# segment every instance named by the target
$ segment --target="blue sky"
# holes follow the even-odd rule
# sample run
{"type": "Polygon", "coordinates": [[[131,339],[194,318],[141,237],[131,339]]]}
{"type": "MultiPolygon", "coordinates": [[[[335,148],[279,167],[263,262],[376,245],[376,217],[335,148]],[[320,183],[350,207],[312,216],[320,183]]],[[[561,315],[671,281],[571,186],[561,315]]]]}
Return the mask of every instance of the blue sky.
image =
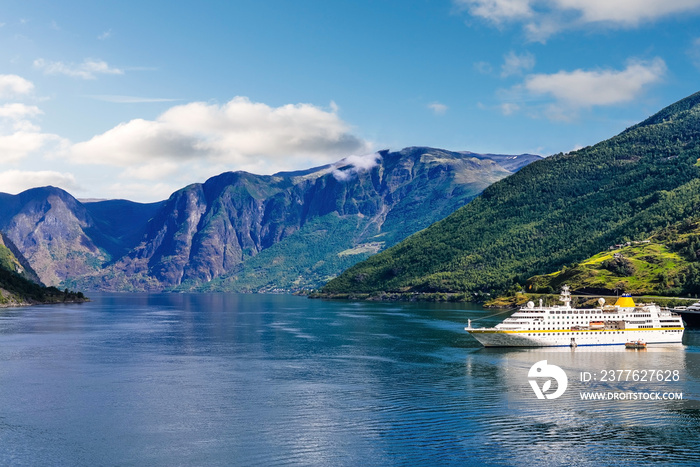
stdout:
{"type": "Polygon", "coordinates": [[[5,1],[0,13],[0,192],[16,193],[30,187],[50,184],[64,188],[79,198],[123,198],[146,202],[163,199],[176,189],[231,169],[264,174],[319,165],[385,148],[397,150],[410,145],[480,152],[550,154],[569,151],[611,137],[669,104],[700,90],[700,0],[589,0],[217,1],[188,2],[156,1],[5,1]]]}

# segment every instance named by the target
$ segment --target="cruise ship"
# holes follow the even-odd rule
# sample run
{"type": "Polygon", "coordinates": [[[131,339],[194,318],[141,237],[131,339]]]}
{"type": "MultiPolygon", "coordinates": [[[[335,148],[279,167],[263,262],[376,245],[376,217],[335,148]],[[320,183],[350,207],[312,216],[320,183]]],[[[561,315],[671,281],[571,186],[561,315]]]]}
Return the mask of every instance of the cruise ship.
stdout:
{"type": "Polygon", "coordinates": [[[604,306],[605,300],[600,298],[598,308],[580,309],[570,307],[571,298],[569,288],[564,285],[559,300],[564,304],[553,306],[543,306],[541,299],[538,307],[531,301],[501,323],[492,328],[473,328],[469,319],[469,326],[464,329],[486,347],[531,347],[624,345],[629,342],[643,342],[649,344],[677,344],[681,342],[684,331],[684,323],[679,315],[662,309],[655,304],[635,304],[630,295],[622,295],[613,306],[604,306]]]}

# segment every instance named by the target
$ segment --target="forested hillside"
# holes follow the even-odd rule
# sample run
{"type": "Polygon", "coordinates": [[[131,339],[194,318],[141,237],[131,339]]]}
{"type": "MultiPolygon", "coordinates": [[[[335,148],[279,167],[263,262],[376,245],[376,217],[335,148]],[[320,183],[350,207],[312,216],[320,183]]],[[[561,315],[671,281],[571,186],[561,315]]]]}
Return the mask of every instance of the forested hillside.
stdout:
{"type": "Polygon", "coordinates": [[[537,274],[549,273],[587,258],[621,241],[640,239],[700,213],[700,93],[696,93],[616,136],[599,144],[566,154],[558,154],[532,164],[486,189],[482,195],[450,216],[389,249],[349,269],[321,289],[326,294],[398,292],[468,292],[476,295],[501,292],[537,274]]]}

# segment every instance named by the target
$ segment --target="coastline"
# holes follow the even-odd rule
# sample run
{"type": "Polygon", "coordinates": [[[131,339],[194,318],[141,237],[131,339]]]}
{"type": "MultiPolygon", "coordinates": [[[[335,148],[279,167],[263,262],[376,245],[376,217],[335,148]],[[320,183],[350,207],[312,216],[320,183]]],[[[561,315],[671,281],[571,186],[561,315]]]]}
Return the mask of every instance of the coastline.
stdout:
{"type": "Polygon", "coordinates": [[[46,288],[43,299],[37,299],[16,294],[0,287],[0,308],[5,308],[22,307],[38,305],[49,305],[67,303],[81,303],[90,302],[90,299],[81,292],[60,291],[55,288],[46,288]]]}

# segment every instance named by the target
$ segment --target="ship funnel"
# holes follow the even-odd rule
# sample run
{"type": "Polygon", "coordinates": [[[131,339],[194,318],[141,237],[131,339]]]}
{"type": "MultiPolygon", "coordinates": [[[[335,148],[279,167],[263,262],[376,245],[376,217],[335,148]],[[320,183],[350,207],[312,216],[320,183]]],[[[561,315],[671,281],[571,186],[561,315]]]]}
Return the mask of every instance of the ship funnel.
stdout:
{"type": "Polygon", "coordinates": [[[623,294],[622,296],[618,298],[615,304],[616,307],[627,308],[631,308],[635,307],[635,304],[630,294],[623,294]]]}

